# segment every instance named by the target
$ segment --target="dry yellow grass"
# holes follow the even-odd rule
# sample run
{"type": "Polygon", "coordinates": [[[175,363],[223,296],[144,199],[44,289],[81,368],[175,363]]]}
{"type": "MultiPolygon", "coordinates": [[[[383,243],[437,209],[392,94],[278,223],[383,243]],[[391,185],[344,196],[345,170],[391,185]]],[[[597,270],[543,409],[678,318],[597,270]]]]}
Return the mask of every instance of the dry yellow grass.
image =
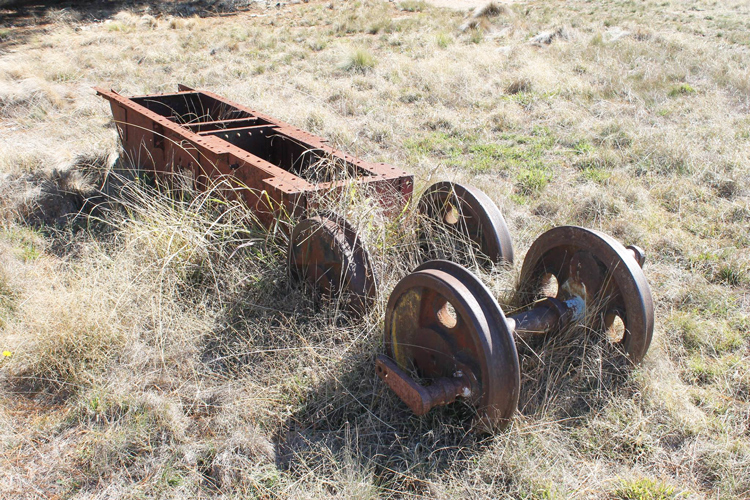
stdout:
{"type": "Polygon", "coordinates": [[[750,494],[750,96],[750,8],[745,1],[516,2],[474,15],[417,2],[313,1],[276,7],[227,0],[195,12],[181,4],[116,11],[95,22],[86,10],[47,10],[44,27],[17,28],[0,19],[0,344],[0,392],[0,495],[4,498],[282,497],[573,498],[747,498],[750,494]],[[413,245],[395,223],[354,204],[346,207],[371,246],[384,277],[377,309],[360,323],[347,322],[332,304],[318,304],[286,280],[284,241],[256,228],[242,206],[191,193],[163,194],[117,168],[118,142],[106,101],[94,96],[93,85],[111,85],[126,95],[170,91],[179,83],[210,90],[331,139],[340,148],[371,160],[391,162],[416,173],[419,188],[442,179],[465,181],[483,188],[503,209],[516,244],[517,266],[482,274],[482,278],[506,303],[525,251],[537,235],[555,225],[579,223],[644,247],[657,310],[656,338],[641,368],[620,368],[593,335],[575,331],[522,348],[523,390],[518,418],[507,432],[491,436],[468,435],[462,425],[465,407],[446,408],[416,419],[375,377],[373,359],[381,349],[381,316],[391,286],[414,265],[413,245]]]}

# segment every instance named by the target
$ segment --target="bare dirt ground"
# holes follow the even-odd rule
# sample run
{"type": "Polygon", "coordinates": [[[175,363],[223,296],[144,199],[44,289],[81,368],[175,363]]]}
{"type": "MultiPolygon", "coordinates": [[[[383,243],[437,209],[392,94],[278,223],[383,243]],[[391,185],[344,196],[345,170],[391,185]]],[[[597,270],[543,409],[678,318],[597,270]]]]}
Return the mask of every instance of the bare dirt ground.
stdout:
{"type": "Polygon", "coordinates": [[[743,499],[750,498],[750,11],[747,1],[537,1],[497,5],[478,16],[413,0],[262,4],[226,0],[206,2],[34,2],[36,8],[19,13],[5,3],[0,14],[0,498],[450,498],[743,499]],[[392,287],[415,266],[411,211],[394,220],[361,197],[338,200],[367,243],[382,277],[377,305],[369,316],[354,322],[341,314],[335,301],[321,302],[288,280],[284,237],[256,226],[245,207],[216,197],[158,188],[143,172],[122,172],[121,150],[108,105],[91,88],[113,87],[127,96],[172,91],[180,83],[218,93],[331,140],[335,146],[369,160],[391,163],[415,173],[417,193],[433,181],[449,179],[478,185],[504,210],[516,250],[515,266],[477,272],[508,312],[523,258],[535,237],[555,225],[592,227],[644,248],[657,317],[653,343],[641,366],[619,366],[603,334],[582,328],[521,346],[522,388],[519,409],[509,430],[488,435],[470,432],[471,407],[458,404],[416,417],[377,379],[373,361],[383,350],[383,314],[392,287]]]}

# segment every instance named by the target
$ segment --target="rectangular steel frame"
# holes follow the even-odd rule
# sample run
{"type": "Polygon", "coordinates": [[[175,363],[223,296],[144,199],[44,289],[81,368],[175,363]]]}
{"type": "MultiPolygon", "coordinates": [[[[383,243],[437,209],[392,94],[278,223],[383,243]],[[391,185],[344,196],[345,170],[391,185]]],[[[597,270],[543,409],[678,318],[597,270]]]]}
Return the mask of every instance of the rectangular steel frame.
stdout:
{"type": "Polygon", "coordinates": [[[198,190],[223,182],[230,193],[239,192],[263,224],[269,225],[283,213],[299,215],[316,205],[322,197],[334,196],[353,183],[370,190],[387,209],[399,209],[410,199],[413,188],[413,176],[391,165],[366,162],[331,147],[326,140],[264,114],[225,99],[211,92],[199,91],[180,85],[177,93],[125,97],[113,91],[96,88],[97,94],[107,99],[110,103],[114,119],[124,150],[135,166],[149,170],[163,178],[175,174],[191,175],[198,190]],[[322,179],[304,179],[305,170],[325,162],[327,175],[322,179]]]}

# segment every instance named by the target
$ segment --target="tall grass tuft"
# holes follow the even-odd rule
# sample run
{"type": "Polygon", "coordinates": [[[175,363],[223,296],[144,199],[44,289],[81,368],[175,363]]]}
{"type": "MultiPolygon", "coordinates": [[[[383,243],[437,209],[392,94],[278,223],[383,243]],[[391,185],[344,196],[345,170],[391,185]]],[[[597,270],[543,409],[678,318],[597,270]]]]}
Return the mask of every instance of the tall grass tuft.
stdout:
{"type": "Polygon", "coordinates": [[[351,72],[364,74],[372,70],[376,66],[376,61],[372,54],[365,49],[357,49],[350,55],[344,65],[344,69],[351,72]]]}

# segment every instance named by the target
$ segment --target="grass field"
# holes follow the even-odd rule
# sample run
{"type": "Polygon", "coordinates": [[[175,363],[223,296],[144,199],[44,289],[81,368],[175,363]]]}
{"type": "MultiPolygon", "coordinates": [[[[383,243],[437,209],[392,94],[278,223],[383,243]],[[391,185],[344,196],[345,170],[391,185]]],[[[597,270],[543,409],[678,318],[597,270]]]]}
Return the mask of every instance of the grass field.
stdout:
{"type": "Polygon", "coordinates": [[[520,1],[471,13],[434,7],[424,1],[312,1],[274,6],[227,1],[196,5],[175,2],[145,6],[108,3],[109,11],[51,5],[22,17],[0,4],[0,363],[0,498],[609,498],[613,499],[750,498],[750,5],[744,1],[520,1]],[[417,190],[442,179],[473,183],[487,192],[503,210],[514,239],[517,264],[480,275],[507,306],[525,253],[536,236],[556,225],[573,224],[598,229],[645,248],[657,319],[653,344],[641,367],[619,370],[592,335],[547,339],[522,349],[523,387],[518,414],[509,430],[489,436],[466,432],[466,408],[450,406],[417,419],[375,376],[374,357],[382,351],[382,318],[389,291],[415,264],[397,222],[350,205],[351,216],[369,243],[383,276],[377,308],[360,322],[347,321],[333,304],[321,306],[287,281],[284,238],[257,228],[243,207],[209,195],[176,197],[111,173],[120,149],[107,101],[95,96],[92,85],[111,87],[127,95],[172,91],[180,83],[214,92],[330,139],[338,147],[368,160],[389,162],[416,174],[417,190]]]}

